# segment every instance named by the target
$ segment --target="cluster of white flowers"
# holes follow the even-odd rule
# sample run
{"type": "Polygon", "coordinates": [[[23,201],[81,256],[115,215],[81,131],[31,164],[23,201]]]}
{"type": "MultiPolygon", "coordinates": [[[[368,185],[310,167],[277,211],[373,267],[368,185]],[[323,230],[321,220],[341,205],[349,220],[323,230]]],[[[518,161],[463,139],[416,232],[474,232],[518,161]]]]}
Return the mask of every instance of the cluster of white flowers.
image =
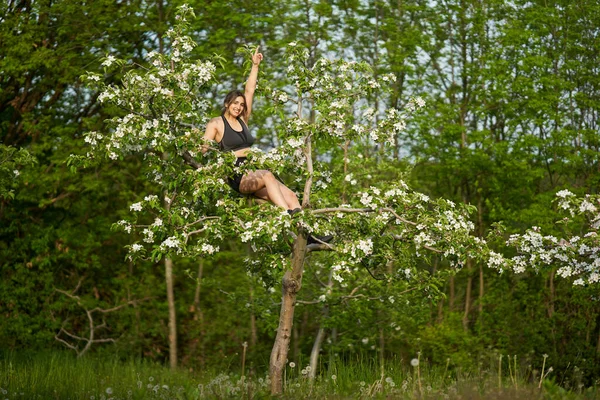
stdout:
{"type": "Polygon", "coordinates": [[[101,65],[106,67],[110,67],[117,59],[112,55],[108,55],[102,63],[101,65]]]}
{"type": "Polygon", "coordinates": [[[144,238],[143,241],[147,243],[154,243],[154,231],[146,228],[143,231],[144,238]]]}
{"type": "Polygon", "coordinates": [[[201,247],[201,250],[203,253],[211,255],[219,251],[219,248],[220,247],[211,245],[212,244],[203,243],[201,247]]]}
{"type": "Polygon", "coordinates": [[[364,192],[360,193],[360,203],[364,205],[364,206],[372,209],[376,209],[377,205],[374,199],[373,195],[372,195],[367,192],[364,192]]]}
{"type": "Polygon", "coordinates": [[[343,284],[344,280],[344,279],[341,274],[344,273],[350,273],[350,271],[346,263],[346,262],[343,261],[338,264],[334,265],[331,267],[332,271],[332,278],[337,281],[343,284]]]}
{"type": "Polygon", "coordinates": [[[162,242],[161,247],[164,251],[165,250],[169,248],[179,248],[180,244],[180,242],[178,238],[174,236],[171,236],[162,242]]]}
{"type": "Polygon", "coordinates": [[[353,263],[358,262],[365,257],[367,257],[373,253],[373,244],[372,239],[368,238],[369,239],[360,240],[357,242],[348,242],[341,246],[339,251],[350,256],[353,263]]]}
{"type": "Polygon", "coordinates": [[[414,238],[413,240],[416,248],[420,248],[424,246],[428,246],[431,247],[435,246],[436,242],[428,233],[424,232],[419,232],[414,238]]]}
{"type": "Polygon", "coordinates": [[[300,138],[290,138],[287,140],[287,144],[294,149],[303,146],[304,142],[304,140],[300,138]]]}
{"type": "Polygon", "coordinates": [[[490,251],[489,256],[487,262],[488,267],[496,269],[502,270],[506,264],[506,261],[502,255],[497,253],[493,251],[490,251]]]}
{"type": "Polygon", "coordinates": [[[136,243],[131,246],[131,252],[139,252],[143,247],[143,246],[137,243],[136,243]]]}
{"type": "Polygon", "coordinates": [[[117,225],[122,226],[124,231],[128,232],[126,233],[131,233],[132,229],[132,226],[128,221],[122,220],[118,222],[117,225]]]}
{"type": "Polygon", "coordinates": [[[154,227],[159,227],[163,226],[163,222],[162,219],[161,219],[157,217],[154,222],[151,226],[154,227]]]}
{"type": "Polygon", "coordinates": [[[583,200],[580,205],[579,210],[582,213],[589,212],[593,213],[597,211],[597,209],[592,203],[587,200],[583,200]]]}
{"type": "Polygon", "coordinates": [[[256,218],[245,223],[240,236],[241,241],[245,243],[253,240],[261,236],[269,239],[270,241],[275,242],[279,240],[279,236],[281,232],[290,228],[291,226],[291,221],[289,215],[286,211],[282,211],[282,212],[273,217],[268,219],[256,218]]]}
{"type": "Polygon", "coordinates": [[[353,174],[351,173],[349,174],[347,174],[344,179],[345,181],[350,183],[351,185],[355,185],[357,184],[357,180],[353,178],[353,174]]]}
{"type": "Polygon", "coordinates": [[[88,132],[85,136],[84,141],[92,146],[96,146],[97,145],[99,140],[102,140],[103,136],[103,135],[97,132],[93,131],[92,132],[88,132]]]}

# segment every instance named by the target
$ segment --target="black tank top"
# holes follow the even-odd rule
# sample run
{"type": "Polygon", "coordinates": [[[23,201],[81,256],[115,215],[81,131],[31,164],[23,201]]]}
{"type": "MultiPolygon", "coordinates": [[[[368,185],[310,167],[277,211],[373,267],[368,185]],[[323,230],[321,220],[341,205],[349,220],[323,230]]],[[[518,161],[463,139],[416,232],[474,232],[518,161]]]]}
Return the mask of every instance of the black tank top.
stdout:
{"type": "Polygon", "coordinates": [[[224,130],[222,139],[219,143],[219,146],[222,151],[234,151],[250,147],[253,145],[255,139],[250,133],[245,123],[238,117],[237,119],[242,127],[242,131],[236,131],[231,127],[226,118],[222,114],[222,118],[224,123],[224,130]]]}

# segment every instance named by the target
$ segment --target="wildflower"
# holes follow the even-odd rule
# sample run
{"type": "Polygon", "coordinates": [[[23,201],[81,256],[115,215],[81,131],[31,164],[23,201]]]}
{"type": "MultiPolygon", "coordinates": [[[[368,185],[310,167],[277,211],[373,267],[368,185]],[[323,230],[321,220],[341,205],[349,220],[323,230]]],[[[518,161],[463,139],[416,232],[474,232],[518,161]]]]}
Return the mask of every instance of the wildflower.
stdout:
{"type": "Polygon", "coordinates": [[[419,364],[419,360],[417,358],[413,358],[410,362],[413,367],[417,367],[419,364]]]}
{"type": "Polygon", "coordinates": [[[295,368],[296,364],[294,362],[290,362],[289,364],[290,368],[295,368]]]}
{"type": "Polygon", "coordinates": [[[140,202],[136,203],[135,203],[130,206],[130,210],[133,211],[140,211],[142,210],[142,206],[140,202]]]}

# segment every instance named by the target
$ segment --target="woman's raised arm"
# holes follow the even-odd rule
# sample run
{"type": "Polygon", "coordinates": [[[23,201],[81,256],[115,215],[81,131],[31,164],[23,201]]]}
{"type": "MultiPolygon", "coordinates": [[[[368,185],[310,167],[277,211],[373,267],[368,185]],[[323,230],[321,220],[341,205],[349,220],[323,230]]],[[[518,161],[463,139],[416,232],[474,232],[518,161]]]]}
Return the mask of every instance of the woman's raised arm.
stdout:
{"type": "Polygon", "coordinates": [[[258,74],[259,66],[263,58],[263,54],[258,52],[260,46],[258,46],[252,58],[252,66],[250,74],[245,86],[246,112],[246,123],[248,123],[252,109],[253,98],[257,83],[258,74]]]}

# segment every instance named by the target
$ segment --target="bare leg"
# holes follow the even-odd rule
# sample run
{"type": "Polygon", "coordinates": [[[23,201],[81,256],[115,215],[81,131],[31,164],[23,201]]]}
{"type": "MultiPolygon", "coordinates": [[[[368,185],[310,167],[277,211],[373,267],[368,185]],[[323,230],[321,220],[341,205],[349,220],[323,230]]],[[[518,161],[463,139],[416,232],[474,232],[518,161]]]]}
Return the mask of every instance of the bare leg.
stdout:
{"type": "MultiPolygon", "coordinates": [[[[279,183],[281,192],[287,204],[287,209],[294,210],[292,209],[301,208],[299,201],[295,193],[280,182],[279,183]]],[[[255,196],[268,201],[271,201],[267,188],[263,188],[253,193],[255,196]]]]}
{"type": "Polygon", "coordinates": [[[266,197],[264,192],[260,192],[264,195],[257,197],[265,198],[274,204],[286,210],[290,208],[283,193],[279,182],[270,171],[260,170],[248,174],[243,177],[240,184],[240,192],[244,194],[255,194],[262,189],[266,189],[266,197]]]}

